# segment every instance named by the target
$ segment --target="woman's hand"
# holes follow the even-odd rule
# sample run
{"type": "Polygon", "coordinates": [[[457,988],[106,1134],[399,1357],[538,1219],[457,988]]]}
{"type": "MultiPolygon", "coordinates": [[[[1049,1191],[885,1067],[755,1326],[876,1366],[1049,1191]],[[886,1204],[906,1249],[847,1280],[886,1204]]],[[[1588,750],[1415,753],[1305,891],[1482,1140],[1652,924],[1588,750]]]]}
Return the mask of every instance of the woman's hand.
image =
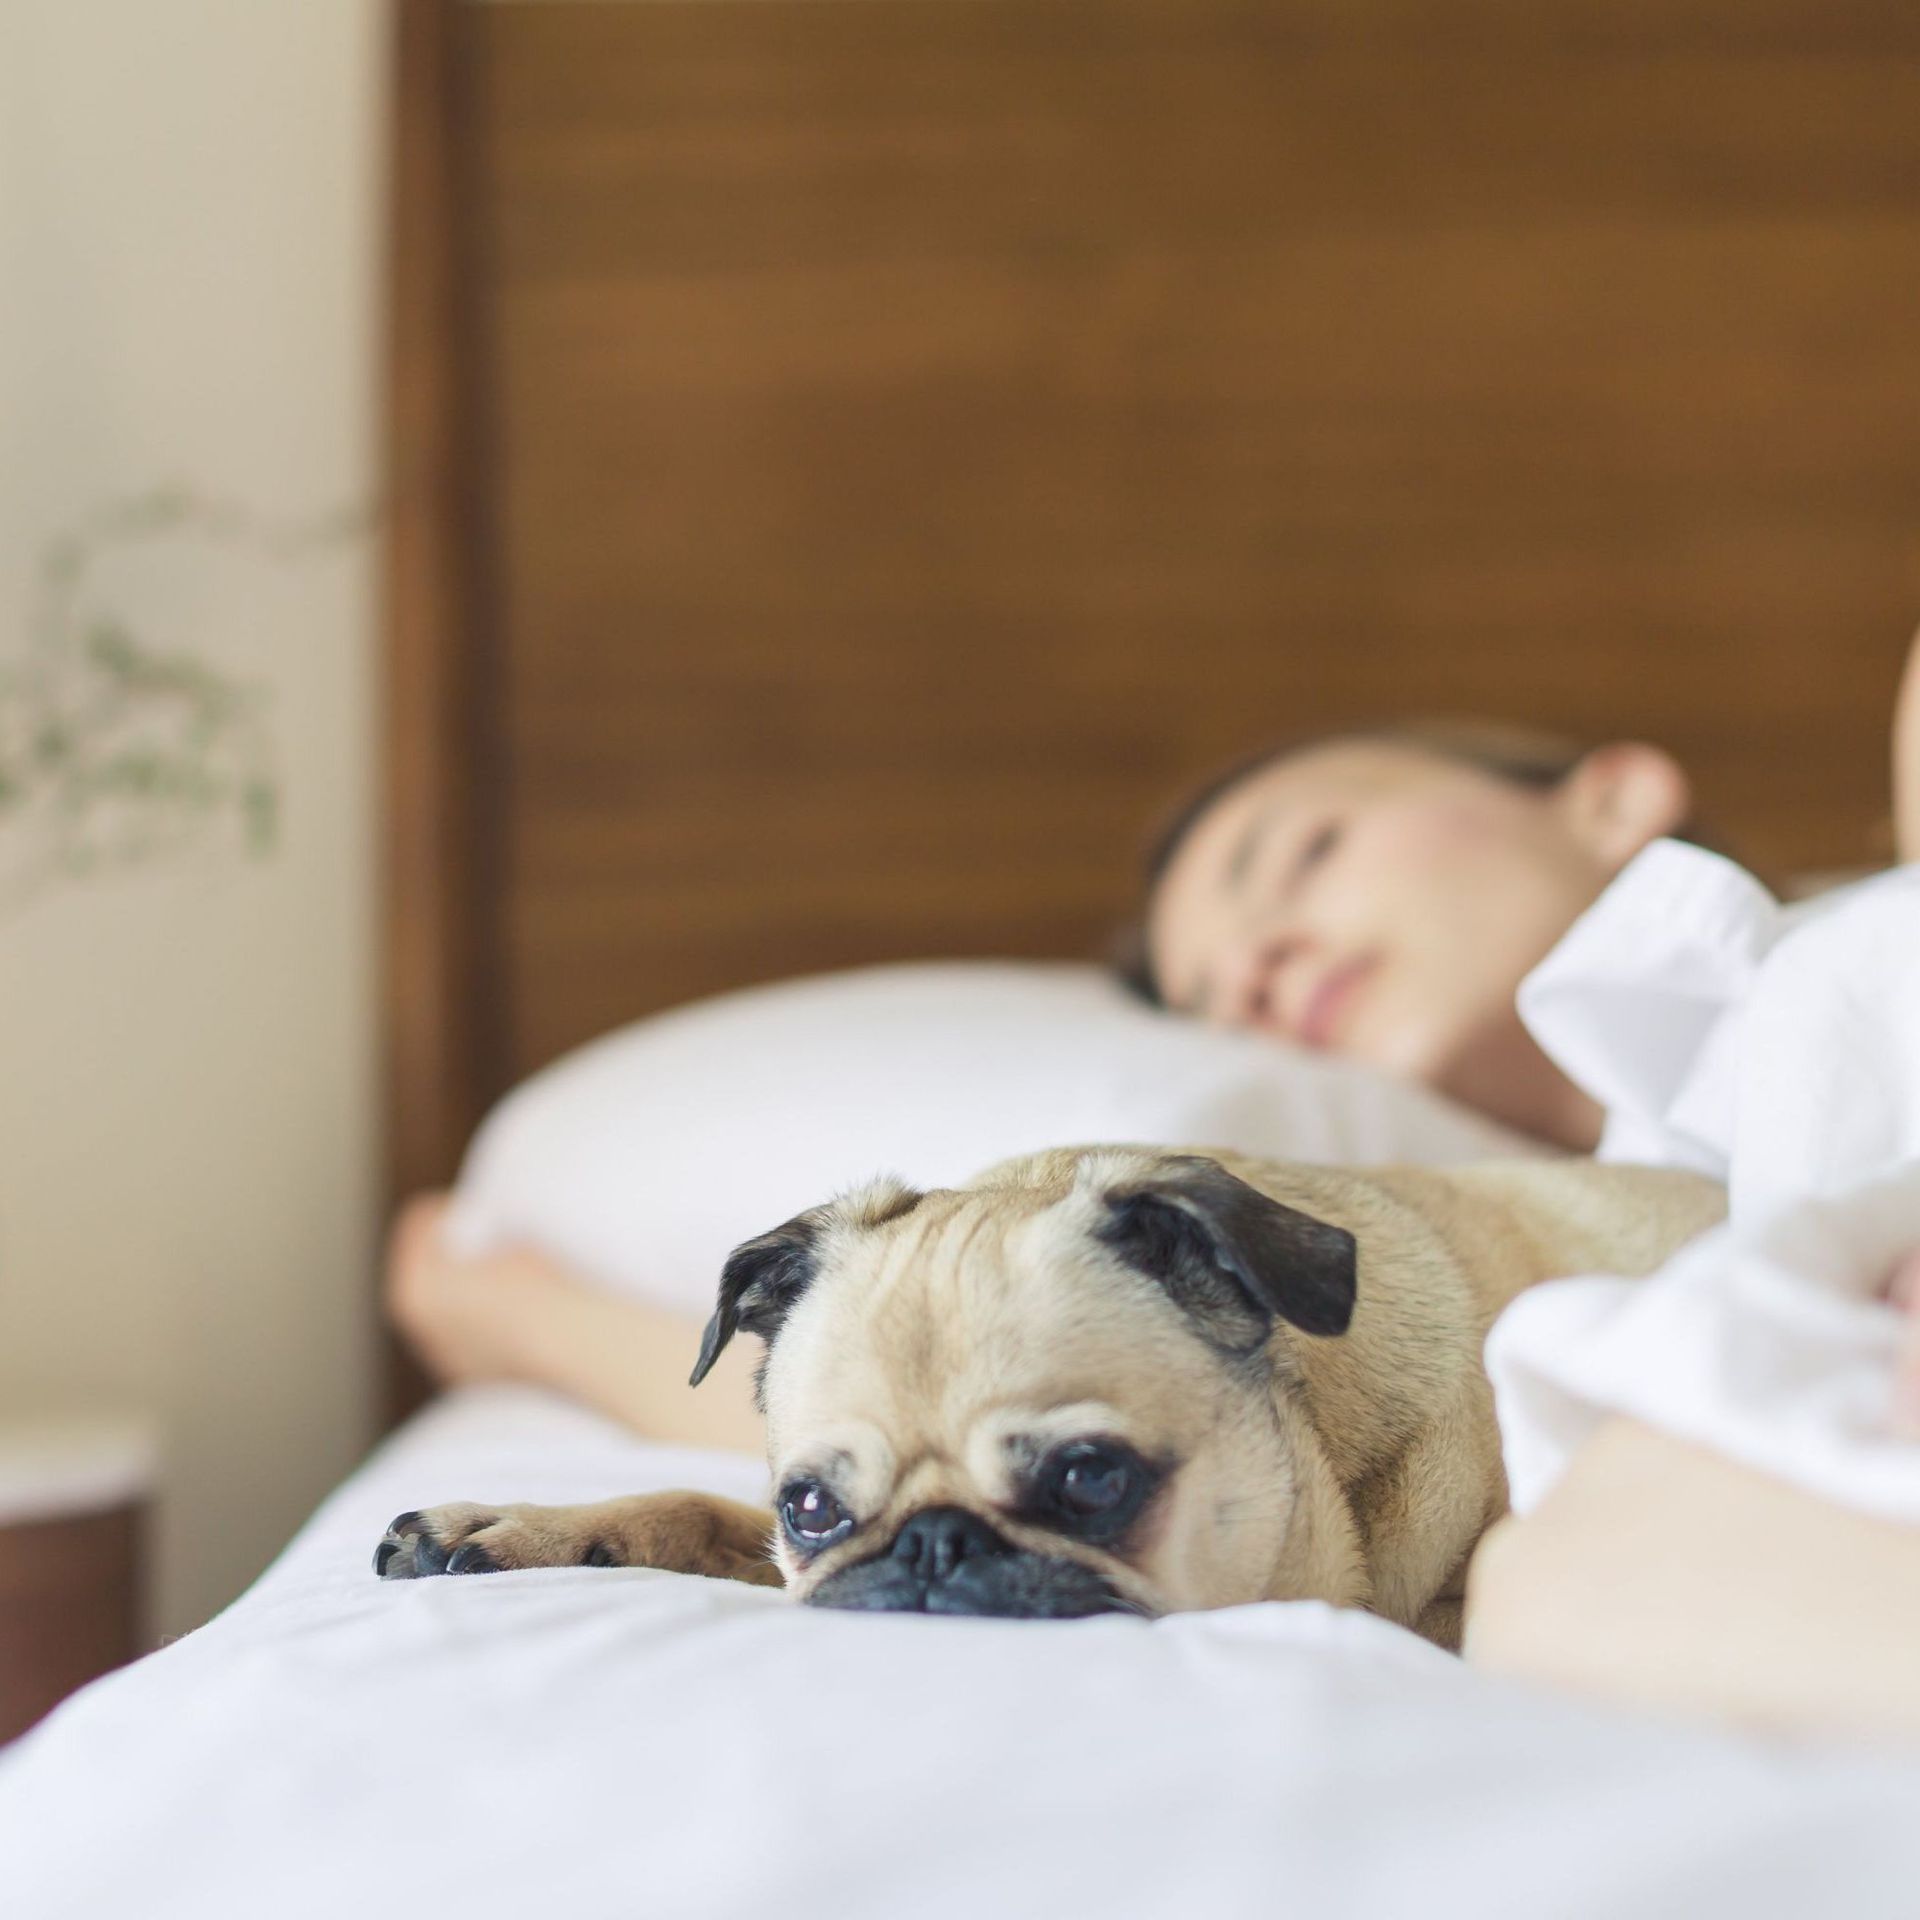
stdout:
{"type": "Polygon", "coordinates": [[[433,1375],[444,1384],[529,1378],[538,1332],[557,1292],[577,1283],[539,1255],[517,1250],[475,1257],[459,1257],[446,1250],[443,1231],[450,1200],[444,1192],[417,1195],[400,1210],[388,1241],[385,1298],[389,1316],[433,1375]]]}

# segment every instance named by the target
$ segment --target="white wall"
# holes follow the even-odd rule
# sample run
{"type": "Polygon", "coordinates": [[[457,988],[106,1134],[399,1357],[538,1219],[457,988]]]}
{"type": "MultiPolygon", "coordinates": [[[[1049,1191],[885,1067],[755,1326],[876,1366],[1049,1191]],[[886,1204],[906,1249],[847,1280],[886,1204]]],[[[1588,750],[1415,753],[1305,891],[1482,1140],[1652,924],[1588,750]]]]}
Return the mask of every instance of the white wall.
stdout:
{"type": "Polygon", "coordinates": [[[278,796],[277,830],[264,853],[222,812],[120,864],[121,824],[101,814],[91,832],[109,857],[90,868],[39,871],[55,816],[0,808],[0,880],[28,881],[0,894],[0,1409],[133,1408],[157,1419],[164,1456],[154,1627],[169,1634],[194,1625],[239,1590],[364,1445],[371,1428],[374,1115],[373,886],[373,541],[363,527],[282,551],[275,530],[372,505],[385,33],[379,0],[0,0],[0,676],[13,672],[16,727],[47,543],[123,502],[175,485],[215,510],[101,552],[84,581],[85,609],[265,693],[252,743],[278,796]]]}

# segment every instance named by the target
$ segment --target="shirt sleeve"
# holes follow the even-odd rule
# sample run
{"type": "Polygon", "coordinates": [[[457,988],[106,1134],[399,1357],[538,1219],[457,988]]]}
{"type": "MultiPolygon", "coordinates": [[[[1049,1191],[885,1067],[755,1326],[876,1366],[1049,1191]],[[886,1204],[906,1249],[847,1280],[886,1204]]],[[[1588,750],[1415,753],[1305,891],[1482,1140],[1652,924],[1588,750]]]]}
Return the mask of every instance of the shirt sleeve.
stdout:
{"type": "Polygon", "coordinates": [[[1683,843],[1663,839],[1637,855],[1521,986],[1517,1007],[1525,1026],[1549,1057],[1606,1111],[1601,1158],[1685,1168],[1725,1178],[1731,1153],[1740,1018],[1766,954],[1781,930],[1780,905],[1760,882],[1729,859],[1683,843]]]}

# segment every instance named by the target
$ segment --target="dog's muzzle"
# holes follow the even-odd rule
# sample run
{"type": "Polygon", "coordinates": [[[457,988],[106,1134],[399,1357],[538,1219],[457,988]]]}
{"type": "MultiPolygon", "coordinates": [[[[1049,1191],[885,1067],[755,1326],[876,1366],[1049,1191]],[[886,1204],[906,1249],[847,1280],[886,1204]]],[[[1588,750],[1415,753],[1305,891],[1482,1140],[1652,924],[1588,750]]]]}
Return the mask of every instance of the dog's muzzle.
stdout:
{"type": "Polygon", "coordinates": [[[806,1596],[807,1604],[828,1608],[1024,1618],[1074,1618],[1109,1612],[1139,1612],[1098,1573],[1074,1561],[1017,1548],[977,1516],[964,1509],[950,1506],[925,1509],[909,1518],[884,1552],[837,1571],[806,1596]]]}

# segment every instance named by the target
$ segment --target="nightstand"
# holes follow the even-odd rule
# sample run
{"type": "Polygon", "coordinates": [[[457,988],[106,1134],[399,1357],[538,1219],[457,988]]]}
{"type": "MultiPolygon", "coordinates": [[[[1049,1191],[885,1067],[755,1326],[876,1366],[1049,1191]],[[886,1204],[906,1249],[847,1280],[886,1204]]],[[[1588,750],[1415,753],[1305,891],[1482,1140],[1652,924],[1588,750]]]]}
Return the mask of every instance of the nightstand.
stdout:
{"type": "Polygon", "coordinates": [[[70,1692],[142,1652],[145,1604],[143,1536],[153,1483],[154,1449],[149,1431],[134,1423],[104,1420],[50,1420],[0,1424],[0,1744],[22,1733],[70,1692]]]}

